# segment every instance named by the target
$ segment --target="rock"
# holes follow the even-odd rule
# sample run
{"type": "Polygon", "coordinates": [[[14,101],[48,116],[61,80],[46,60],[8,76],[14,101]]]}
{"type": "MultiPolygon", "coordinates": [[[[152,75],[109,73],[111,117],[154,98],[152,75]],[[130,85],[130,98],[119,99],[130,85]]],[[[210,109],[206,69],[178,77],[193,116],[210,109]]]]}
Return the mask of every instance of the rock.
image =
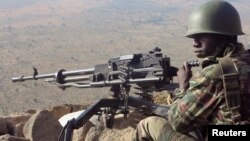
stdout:
{"type": "MultiPolygon", "coordinates": [[[[0,136],[0,141],[57,141],[60,133],[62,129],[61,125],[59,123],[58,118],[63,115],[83,109],[85,105],[65,105],[61,106],[57,106],[48,110],[31,111],[28,113],[17,113],[7,116],[0,117],[0,135],[2,134],[4,136],[0,136]]],[[[96,115],[92,116],[89,121],[84,124],[80,129],[74,130],[73,135],[72,141],[125,141],[130,140],[134,132],[136,126],[139,121],[145,117],[140,113],[132,110],[128,115],[127,119],[124,119],[123,115],[121,114],[116,115],[112,129],[104,127],[104,123],[101,117],[101,120],[99,120],[100,117],[96,115]]]]}
{"type": "Polygon", "coordinates": [[[93,123],[88,121],[88,122],[85,123],[85,125],[82,125],[84,126],[76,130],[75,129],[73,133],[73,137],[72,141],[85,141],[85,138],[88,132],[91,127],[94,127],[94,124],[93,123]]]}
{"type": "Polygon", "coordinates": [[[89,130],[88,134],[86,136],[85,141],[99,141],[99,138],[102,132],[105,128],[104,126],[93,126],[95,127],[91,127],[89,130]]]}
{"type": "Polygon", "coordinates": [[[99,126],[96,124],[95,123],[95,127],[90,128],[85,139],[87,139],[84,141],[128,141],[132,140],[135,130],[136,126],[140,120],[144,119],[146,116],[136,111],[130,111],[130,113],[127,118],[128,119],[124,119],[123,115],[121,114],[116,115],[115,117],[114,124],[112,128],[112,129],[104,127],[105,126],[99,126]]]}
{"type": "Polygon", "coordinates": [[[123,130],[113,129],[105,128],[102,132],[99,137],[99,141],[131,141],[133,136],[134,131],[135,129],[131,127],[127,127],[129,128],[121,129],[123,130]]]}
{"type": "Polygon", "coordinates": [[[6,134],[1,136],[0,135],[0,140],[3,141],[31,141],[28,139],[24,139],[26,138],[20,137],[12,136],[8,134],[6,134]]]}
{"type": "Polygon", "coordinates": [[[14,113],[6,117],[2,117],[7,120],[13,124],[15,125],[22,122],[26,122],[33,114],[27,113],[14,113]]]}
{"type": "Polygon", "coordinates": [[[8,122],[4,119],[0,119],[0,135],[8,134],[9,131],[7,123],[8,122]]]}
{"type": "Polygon", "coordinates": [[[63,116],[63,115],[73,112],[81,110],[86,108],[88,106],[86,105],[79,105],[65,104],[66,105],[59,106],[55,106],[49,109],[49,111],[53,112],[55,117],[57,120],[63,116]]]}
{"type": "Polygon", "coordinates": [[[122,129],[128,128],[129,127],[136,128],[137,124],[143,119],[147,117],[146,116],[140,112],[136,111],[130,111],[127,118],[125,120],[123,114],[119,114],[115,116],[114,124],[112,128],[121,130],[122,129]]]}
{"type": "Polygon", "coordinates": [[[24,122],[16,124],[15,128],[14,135],[20,137],[24,137],[23,130],[23,128],[26,122],[24,122]]]}
{"type": "Polygon", "coordinates": [[[28,110],[27,109],[26,113],[33,114],[37,113],[36,112],[36,110],[32,109],[28,110]]]}
{"type": "Polygon", "coordinates": [[[85,139],[85,141],[128,141],[132,140],[132,139],[135,129],[131,127],[127,127],[127,128],[121,130],[117,129],[111,129],[101,126],[97,126],[99,127],[94,127],[90,128],[90,129],[85,139]]]}
{"type": "Polygon", "coordinates": [[[32,141],[57,141],[57,140],[62,129],[61,125],[59,123],[55,118],[53,113],[48,111],[49,110],[41,110],[43,111],[38,111],[32,116],[30,118],[25,124],[23,128],[23,131],[25,138],[29,139],[32,141]]]}
{"type": "Polygon", "coordinates": [[[71,112],[72,110],[73,109],[69,106],[65,105],[61,106],[56,106],[50,109],[49,111],[53,112],[55,117],[57,120],[64,115],[71,112]]]}
{"type": "MultiPolygon", "coordinates": [[[[16,130],[15,128],[17,124],[26,122],[31,116],[30,114],[26,113],[15,113],[13,114],[12,114],[8,116],[6,116],[0,117],[0,135],[7,134],[15,135],[16,130]]],[[[20,131],[22,132],[22,130],[20,127],[19,130],[20,131]]]]}

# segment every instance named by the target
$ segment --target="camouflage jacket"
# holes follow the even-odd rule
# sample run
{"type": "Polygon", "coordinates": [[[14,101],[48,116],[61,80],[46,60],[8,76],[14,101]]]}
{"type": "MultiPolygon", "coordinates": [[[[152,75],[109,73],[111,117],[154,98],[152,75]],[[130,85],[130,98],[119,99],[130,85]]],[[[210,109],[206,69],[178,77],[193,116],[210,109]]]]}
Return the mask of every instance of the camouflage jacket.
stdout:
{"type": "Polygon", "coordinates": [[[227,107],[225,100],[223,88],[223,83],[221,77],[217,77],[219,65],[217,59],[217,57],[222,57],[228,55],[233,58],[241,55],[241,54],[246,52],[242,44],[238,43],[228,43],[222,50],[218,51],[217,56],[211,56],[203,59],[202,64],[202,70],[198,72],[192,77],[190,81],[190,85],[189,89],[185,91],[186,92],[177,89],[175,95],[176,93],[176,99],[172,105],[170,109],[168,118],[170,123],[174,130],[183,133],[187,133],[193,130],[197,127],[204,126],[211,124],[219,125],[224,124],[233,124],[230,113],[227,107]]]}

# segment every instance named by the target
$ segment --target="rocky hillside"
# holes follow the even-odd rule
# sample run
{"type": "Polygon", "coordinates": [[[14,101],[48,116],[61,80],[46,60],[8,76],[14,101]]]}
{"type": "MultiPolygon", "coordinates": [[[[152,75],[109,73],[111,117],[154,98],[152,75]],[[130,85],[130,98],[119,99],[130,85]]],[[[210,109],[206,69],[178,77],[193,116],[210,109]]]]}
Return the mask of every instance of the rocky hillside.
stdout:
{"type": "MultiPolygon", "coordinates": [[[[195,2],[188,0],[104,0],[59,0],[46,0],[42,1],[36,0],[10,0],[6,1],[0,1],[0,78],[0,115],[6,115],[16,112],[26,111],[30,109],[41,109],[64,104],[83,104],[90,101],[107,96],[109,92],[109,88],[94,89],[80,89],[70,88],[63,91],[59,89],[52,83],[47,83],[43,81],[34,81],[18,83],[12,83],[11,78],[15,76],[32,75],[32,67],[36,67],[39,73],[53,73],[63,69],[69,70],[89,68],[97,64],[102,64],[107,63],[108,59],[116,56],[134,53],[146,53],[153,48],[157,46],[161,48],[164,54],[171,57],[171,64],[178,67],[185,60],[190,60],[194,59],[192,52],[192,40],[183,37],[186,31],[188,17],[194,7],[207,0],[199,0],[195,2]]],[[[248,0],[228,0],[238,8],[242,19],[243,28],[246,35],[239,38],[250,49],[249,32],[250,28],[248,15],[250,11],[248,0]]]]}

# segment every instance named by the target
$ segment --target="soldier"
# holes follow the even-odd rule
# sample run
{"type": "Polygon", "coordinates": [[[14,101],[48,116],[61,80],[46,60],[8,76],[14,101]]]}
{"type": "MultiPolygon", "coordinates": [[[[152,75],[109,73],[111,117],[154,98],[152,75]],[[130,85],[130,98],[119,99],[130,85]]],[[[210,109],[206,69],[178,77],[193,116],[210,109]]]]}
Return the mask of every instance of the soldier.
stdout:
{"type": "Polygon", "coordinates": [[[206,129],[207,125],[215,124],[220,125],[230,124],[231,125],[249,123],[248,119],[250,114],[248,110],[246,110],[250,105],[245,97],[250,95],[249,85],[250,75],[250,56],[244,48],[242,44],[237,41],[237,35],[243,35],[239,14],[236,9],[229,3],[225,1],[213,0],[205,3],[198,7],[191,15],[189,20],[188,29],[186,37],[193,39],[193,46],[195,55],[203,60],[201,61],[202,70],[193,75],[192,74],[191,67],[185,62],[184,64],[177,73],[179,86],[175,91],[174,103],[171,105],[167,119],[153,116],[140,121],[136,129],[135,138],[136,141],[160,141],[183,140],[203,140],[205,139],[204,135],[200,136],[199,132],[195,132],[199,134],[192,134],[199,129],[206,129]],[[246,72],[241,79],[239,72],[246,72]],[[242,82],[240,87],[239,81],[242,82]]]}

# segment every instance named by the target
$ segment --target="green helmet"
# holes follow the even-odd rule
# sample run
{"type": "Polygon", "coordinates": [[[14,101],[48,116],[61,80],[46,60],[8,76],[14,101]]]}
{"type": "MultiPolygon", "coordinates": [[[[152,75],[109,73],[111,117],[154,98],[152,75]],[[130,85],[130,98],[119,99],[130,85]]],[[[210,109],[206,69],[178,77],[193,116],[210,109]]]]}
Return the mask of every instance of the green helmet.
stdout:
{"type": "Polygon", "coordinates": [[[225,1],[219,0],[213,0],[203,4],[195,10],[193,12],[190,17],[188,25],[188,30],[186,36],[187,37],[192,38],[195,34],[208,33],[212,33],[226,35],[232,36],[237,35],[241,35],[245,34],[242,31],[240,17],[236,9],[229,3],[225,1]]]}

